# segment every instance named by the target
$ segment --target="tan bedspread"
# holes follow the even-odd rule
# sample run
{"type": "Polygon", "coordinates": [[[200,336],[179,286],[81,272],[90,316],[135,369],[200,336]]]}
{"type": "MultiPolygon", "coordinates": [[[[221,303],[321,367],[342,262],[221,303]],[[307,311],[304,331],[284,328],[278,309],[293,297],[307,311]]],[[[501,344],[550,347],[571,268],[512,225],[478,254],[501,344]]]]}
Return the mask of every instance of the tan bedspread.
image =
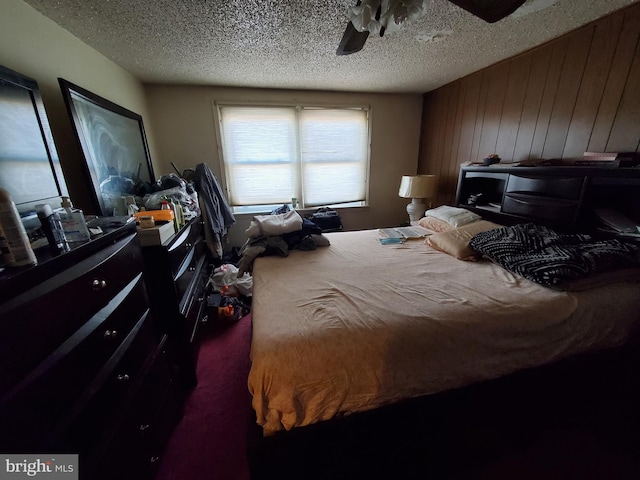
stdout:
{"type": "Polygon", "coordinates": [[[510,273],[489,261],[463,262],[427,246],[419,239],[397,246],[381,246],[377,230],[328,234],[332,246],[310,251],[292,251],[289,257],[259,257],[254,264],[252,313],[253,325],[249,386],[258,422],[266,434],[388,404],[403,399],[437,392],[496,377],[527,367],[538,366],[574,353],[622,344],[640,317],[640,283],[619,284],[577,293],[556,292],[510,273]]]}

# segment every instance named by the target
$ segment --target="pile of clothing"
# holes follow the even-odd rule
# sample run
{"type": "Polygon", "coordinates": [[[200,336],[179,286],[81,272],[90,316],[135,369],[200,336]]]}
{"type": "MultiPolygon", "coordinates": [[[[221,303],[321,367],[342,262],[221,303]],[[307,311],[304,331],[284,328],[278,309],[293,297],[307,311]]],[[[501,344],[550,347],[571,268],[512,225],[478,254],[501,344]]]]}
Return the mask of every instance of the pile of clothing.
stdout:
{"type": "Polygon", "coordinates": [[[278,208],[269,215],[254,216],[246,232],[248,239],[239,251],[240,259],[238,263],[239,276],[252,271],[253,262],[256,257],[266,255],[277,255],[287,257],[291,249],[306,250],[314,250],[318,247],[331,245],[328,238],[322,234],[323,229],[310,220],[302,217],[294,210],[289,209],[288,205],[278,208]]]}

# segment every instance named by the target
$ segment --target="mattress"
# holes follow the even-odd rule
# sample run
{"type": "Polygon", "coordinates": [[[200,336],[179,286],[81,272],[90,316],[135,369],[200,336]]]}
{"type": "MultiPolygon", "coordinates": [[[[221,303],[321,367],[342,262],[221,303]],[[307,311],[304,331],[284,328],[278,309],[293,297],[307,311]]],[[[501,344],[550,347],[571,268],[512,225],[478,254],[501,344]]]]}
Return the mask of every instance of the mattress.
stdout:
{"type": "Polygon", "coordinates": [[[640,282],[621,282],[573,293],[553,290],[511,273],[488,260],[469,262],[458,260],[425,244],[423,240],[411,240],[399,245],[381,245],[377,229],[326,234],[332,245],[312,251],[291,251],[288,257],[263,257],[255,259],[253,277],[251,368],[248,383],[257,420],[266,435],[378,407],[404,399],[431,394],[505,375],[526,368],[540,366],[574,354],[622,345],[640,324],[640,282]]]}

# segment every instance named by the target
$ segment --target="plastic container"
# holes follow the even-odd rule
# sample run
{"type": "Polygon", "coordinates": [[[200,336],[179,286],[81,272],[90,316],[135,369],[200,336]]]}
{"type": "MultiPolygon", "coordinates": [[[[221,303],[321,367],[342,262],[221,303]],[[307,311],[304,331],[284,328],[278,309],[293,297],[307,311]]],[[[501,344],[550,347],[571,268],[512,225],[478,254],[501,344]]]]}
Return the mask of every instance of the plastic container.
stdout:
{"type": "Polygon", "coordinates": [[[138,212],[133,216],[138,219],[142,216],[153,216],[156,223],[163,222],[173,222],[174,217],[173,212],[169,209],[165,210],[149,210],[138,212]]]}
{"type": "Polygon", "coordinates": [[[62,197],[62,202],[61,206],[66,210],[60,216],[65,236],[68,242],[84,242],[90,240],[90,235],[83,212],[79,209],[73,207],[69,197],[62,197]]]}
{"type": "Polygon", "coordinates": [[[174,215],[173,221],[174,231],[177,233],[180,229],[178,213],[177,212],[176,206],[171,200],[168,204],[170,211],[172,211],[174,215]]]}
{"type": "Polygon", "coordinates": [[[54,255],[69,251],[70,248],[66,238],[59,214],[54,212],[49,204],[39,204],[34,207],[36,207],[36,211],[51,250],[54,255]]]}
{"type": "Polygon", "coordinates": [[[173,202],[175,214],[176,214],[177,220],[178,229],[182,228],[184,226],[185,222],[184,217],[184,213],[181,205],[179,201],[175,200],[173,202]]]}
{"type": "Polygon", "coordinates": [[[37,260],[14,202],[13,202],[9,193],[5,189],[0,189],[0,248],[7,265],[12,266],[18,266],[37,265],[37,260]]]}

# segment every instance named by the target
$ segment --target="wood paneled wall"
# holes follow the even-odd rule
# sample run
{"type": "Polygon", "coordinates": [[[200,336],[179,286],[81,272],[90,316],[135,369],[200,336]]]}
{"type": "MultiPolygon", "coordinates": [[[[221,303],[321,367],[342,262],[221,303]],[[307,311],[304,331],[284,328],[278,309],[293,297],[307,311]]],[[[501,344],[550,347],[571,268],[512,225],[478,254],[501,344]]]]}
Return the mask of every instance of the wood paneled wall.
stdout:
{"type": "Polygon", "coordinates": [[[504,162],[517,162],[532,159],[572,159],[581,157],[586,152],[640,151],[640,4],[635,4],[525,53],[462,78],[424,95],[422,126],[418,173],[439,175],[438,196],[434,204],[453,204],[459,168],[462,163],[478,161],[492,153],[498,153],[504,162]]]}

